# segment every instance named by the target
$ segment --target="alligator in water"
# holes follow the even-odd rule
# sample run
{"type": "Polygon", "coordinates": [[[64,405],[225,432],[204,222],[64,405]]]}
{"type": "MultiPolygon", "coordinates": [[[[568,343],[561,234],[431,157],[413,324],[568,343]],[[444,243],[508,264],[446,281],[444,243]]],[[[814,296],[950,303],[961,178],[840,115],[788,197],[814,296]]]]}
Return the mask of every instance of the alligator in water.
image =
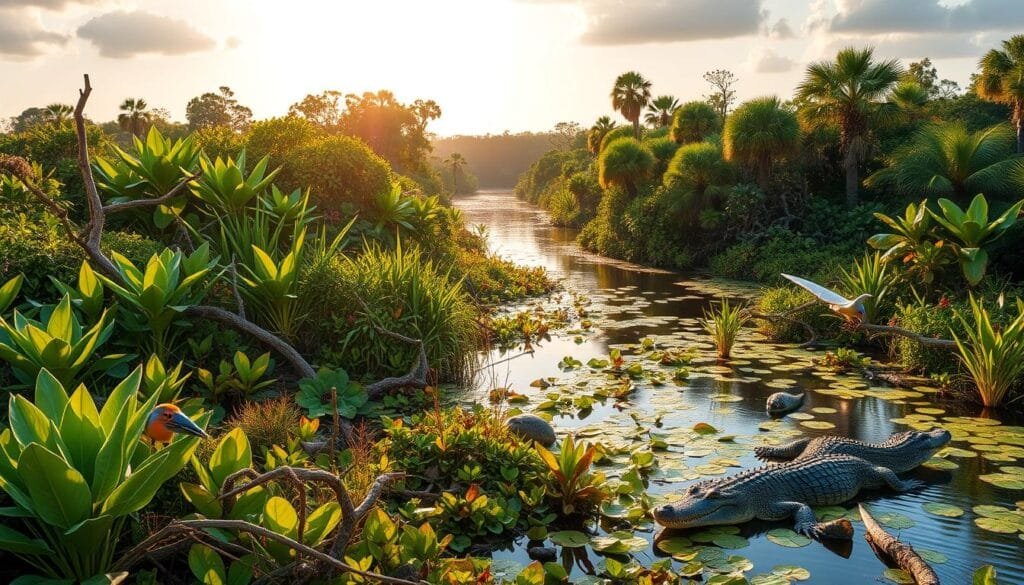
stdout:
{"type": "Polygon", "coordinates": [[[755,449],[755,455],[762,460],[800,460],[821,455],[849,455],[861,458],[872,464],[888,468],[897,473],[902,473],[915,468],[925,462],[939,449],[948,443],[952,437],[948,430],[935,429],[929,432],[909,431],[895,433],[883,442],[874,444],[837,436],[825,436],[813,438],[803,438],[784,445],[776,446],[760,446],[755,449]]]}
{"type": "Polygon", "coordinates": [[[690,486],[681,500],[661,505],[653,510],[654,521],[668,528],[688,528],[713,525],[739,524],[755,519],[774,521],[795,517],[795,531],[813,538],[852,537],[852,528],[846,519],[819,524],[811,507],[840,504],[852,499],[863,489],[872,489],[887,486],[899,492],[907,491],[923,485],[920,481],[899,479],[893,471],[848,455],[832,455],[774,464],[750,470],[725,478],[709,480],[690,486]]]}

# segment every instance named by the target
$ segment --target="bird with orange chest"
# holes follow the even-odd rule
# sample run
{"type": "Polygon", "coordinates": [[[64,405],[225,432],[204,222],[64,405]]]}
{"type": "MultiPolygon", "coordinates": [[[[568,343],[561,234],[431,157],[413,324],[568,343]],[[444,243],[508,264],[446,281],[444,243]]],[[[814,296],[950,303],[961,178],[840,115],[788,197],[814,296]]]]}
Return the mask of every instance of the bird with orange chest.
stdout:
{"type": "Polygon", "coordinates": [[[174,404],[167,403],[156,406],[147,419],[145,434],[155,443],[168,443],[172,440],[175,433],[179,433],[208,438],[208,434],[186,415],[174,404]]]}

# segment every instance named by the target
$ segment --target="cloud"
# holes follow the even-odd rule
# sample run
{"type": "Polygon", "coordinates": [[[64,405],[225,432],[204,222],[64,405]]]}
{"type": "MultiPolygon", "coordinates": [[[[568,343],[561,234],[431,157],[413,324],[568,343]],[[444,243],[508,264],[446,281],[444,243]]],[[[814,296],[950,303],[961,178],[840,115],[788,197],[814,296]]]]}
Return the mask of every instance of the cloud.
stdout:
{"type": "Polygon", "coordinates": [[[781,18],[770,27],[768,28],[767,33],[770,38],[778,40],[783,40],[795,38],[795,34],[788,22],[786,18],[781,18]]]}
{"type": "Polygon", "coordinates": [[[61,10],[66,6],[72,4],[98,4],[104,0],[0,0],[0,9],[5,8],[17,8],[34,7],[43,8],[51,10],[61,10]]]}
{"type": "Polygon", "coordinates": [[[0,10],[0,56],[6,56],[21,59],[26,59],[40,55],[48,48],[65,44],[69,38],[65,35],[43,29],[39,22],[25,14],[0,10]]]}
{"type": "Polygon", "coordinates": [[[588,26],[582,37],[583,43],[595,45],[617,45],[674,42],[729,38],[756,34],[767,17],[767,12],[762,9],[762,0],[632,0],[628,2],[617,0],[581,0],[579,4],[585,15],[588,26]]]}
{"type": "Polygon", "coordinates": [[[863,47],[873,47],[875,56],[879,58],[914,59],[929,57],[933,59],[951,58],[976,58],[997,42],[997,34],[992,36],[971,34],[926,34],[924,35],[890,35],[874,37],[869,40],[844,38],[832,38],[826,43],[821,52],[822,58],[833,58],[840,49],[850,46],[863,47]]]}
{"type": "Polygon", "coordinates": [[[967,0],[957,5],[947,6],[937,0],[840,0],[837,13],[828,23],[828,30],[839,33],[881,34],[886,33],[971,32],[980,32],[988,30],[1016,30],[1024,27],[1024,0],[967,0]]]}
{"type": "Polygon", "coordinates": [[[788,72],[796,66],[796,62],[789,58],[778,54],[770,48],[763,47],[753,50],[748,57],[747,62],[748,67],[754,72],[767,74],[788,72]]]}
{"type": "Polygon", "coordinates": [[[178,55],[212,49],[216,46],[214,40],[198,31],[185,21],[141,11],[126,12],[116,11],[94,17],[77,29],[78,37],[88,40],[99,49],[100,55],[111,58],[128,58],[141,54],[151,53],[166,55],[178,55]]]}

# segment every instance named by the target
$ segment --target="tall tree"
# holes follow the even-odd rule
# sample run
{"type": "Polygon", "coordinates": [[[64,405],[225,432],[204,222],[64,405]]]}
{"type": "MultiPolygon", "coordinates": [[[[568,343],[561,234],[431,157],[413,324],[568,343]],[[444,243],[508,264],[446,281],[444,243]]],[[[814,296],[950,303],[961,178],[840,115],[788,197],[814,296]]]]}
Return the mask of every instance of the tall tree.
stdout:
{"type": "Polygon", "coordinates": [[[758,184],[764,191],[767,187],[773,163],[798,152],[801,138],[799,124],[796,114],[785,106],[776,96],[755,99],[742,104],[726,120],[723,132],[723,152],[726,159],[751,168],[755,171],[758,184]]]}
{"type": "Polygon", "coordinates": [[[289,115],[297,115],[305,118],[325,129],[335,129],[338,125],[343,111],[342,102],[344,96],[341,92],[334,90],[326,90],[316,95],[308,94],[299,102],[292,104],[289,108],[289,115]]]}
{"type": "Polygon", "coordinates": [[[439,105],[433,100],[426,100],[418,99],[413,102],[411,107],[418,121],[420,131],[425,133],[428,123],[432,120],[440,118],[442,111],[439,105]]]}
{"type": "Polygon", "coordinates": [[[1002,42],[1002,50],[992,48],[980,61],[980,73],[974,84],[975,91],[983,99],[1008,105],[1011,109],[1011,119],[1016,132],[1016,149],[1018,153],[1024,153],[1024,35],[1016,35],[1002,42]]]}
{"type": "Polygon", "coordinates": [[[60,126],[70,120],[71,115],[74,111],[72,106],[66,104],[54,103],[44,107],[42,114],[44,120],[56,126],[60,126]]]}
{"type": "Polygon", "coordinates": [[[723,119],[727,116],[729,108],[735,101],[735,90],[731,89],[738,79],[731,71],[723,69],[719,69],[707,72],[702,76],[712,87],[712,93],[705,96],[708,103],[718,112],[719,116],[723,119]]]}
{"type": "Polygon", "coordinates": [[[234,93],[228,86],[221,86],[217,93],[209,92],[193,98],[186,104],[186,116],[191,130],[218,126],[227,127],[237,132],[245,131],[251,123],[252,117],[251,109],[238,103],[234,97],[234,93]]]}
{"type": "Polygon", "coordinates": [[[461,173],[463,168],[467,165],[466,159],[459,153],[453,153],[445,159],[444,163],[446,166],[451,168],[453,184],[453,194],[458,194],[458,178],[461,173]]]}
{"type": "Polygon", "coordinates": [[[875,62],[872,49],[845,48],[839,51],[835,61],[823,61],[809,65],[804,80],[798,88],[797,97],[801,104],[800,114],[805,123],[814,126],[832,125],[838,128],[846,178],[846,198],[849,206],[858,204],[859,166],[866,156],[873,126],[887,121],[893,113],[894,106],[884,101],[889,91],[904,72],[897,60],[875,62]]]}
{"type": "Polygon", "coordinates": [[[31,107],[24,110],[17,116],[11,118],[9,123],[12,132],[22,132],[27,130],[36,125],[47,122],[44,108],[35,107],[31,107]]]}
{"type": "Polygon", "coordinates": [[[587,148],[590,153],[596,155],[600,153],[600,146],[608,132],[615,128],[616,124],[609,116],[601,116],[589,130],[587,136],[587,148]]]}
{"type": "Polygon", "coordinates": [[[616,79],[611,94],[613,109],[620,112],[634,127],[634,137],[639,140],[640,136],[640,127],[639,122],[641,114],[651,97],[651,82],[645,79],[639,72],[631,71],[622,74],[616,79]]]}
{"type": "Polygon", "coordinates": [[[576,122],[558,122],[555,126],[551,134],[550,141],[557,150],[568,150],[572,148],[577,138],[582,131],[580,124],[576,122]]]}
{"type": "Polygon", "coordinates": [[[402,172],[416,172],[426,165],[426,155],[432,148],[425,132],[425,126],[414,105],[407,105],[398,101],[391,91],[382,90],[377,92],[365,92],[361,95],[349,94],[345,96],[346,107],[339,120],[339,128],[342,133],[360,138],[377,153],[402,172]]]}
{"type": "Polygon", "coordinates": [[[706,102],[692,101],[684,104],[675,111],[671,132],[672,139],[680,144],[703,141],[708,135],[721,131],[722,119],[714,108],[706,102]]]}
{"type": "Polygon", "coordinates": [[[144,134],[151,119],[150,113],[148,110],[148,105],[144,99],[138,98],[126,98],[119,108],[122,112],[118,117],[118,125],[122,130],[130,133],[135,136],[140,137],[144,134]]]}
{"type": "Polygon", "coordinates": [[[653,99],[649,104],[647,108],[647,113],[645,117],[645,122],[653,128],[667,127],[672,123],[673,115],[679,106],[678,100],[674,97],[670,95],[662,95],[653,99]]]}

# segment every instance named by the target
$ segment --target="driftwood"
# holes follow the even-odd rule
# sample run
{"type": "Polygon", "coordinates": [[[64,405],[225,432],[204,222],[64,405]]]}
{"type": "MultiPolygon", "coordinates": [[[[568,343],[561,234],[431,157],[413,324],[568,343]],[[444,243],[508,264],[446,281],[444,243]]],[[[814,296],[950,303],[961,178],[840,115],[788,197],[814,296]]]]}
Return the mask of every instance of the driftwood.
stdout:
{"type": "Polygon", "coordinates": [[[210,541],[205,529],[220,529],[244,532],[259,538],[278,542],[296,551],[301,560],[304,556],[314,564],[305,568],[299,560],[274,572],[282,578],[293,572],[307,573],[309,577],[317,575],[329,575],[339,572],[348,572],[376,582],[404,585],[418,585],[422,583],[361,570],[344,562],[344,553],[359,523],[373,507],[389,484],[404,477],[403,473],[388,473],[378,476],[363,501],[355,505],[339,476],[325,470],[287,467],[281,467],[262,474],[251,469],[244,469],[234,473],[226,478],[220,496],[225,514],[229,513],[238,496],[256,487],[275,481],[288,481],[299,494],[299,505],[296,510],[299,517],[298,539],[292,539],[260,526],[241,520],[214,519],[176,520],[156,532],[124,554],[115,564],[115,570],[128,570],[139,563],[160,554],[160,550],[176,548],[194,541],[215,546],[227,546],[237,549],[237,545],[210,541]],[[326,485],[333,492],[342,512],[342,520],[327,541],[334,540],[326,553],[301,543],[306,523],[306,488],[309,483],[326,485]]]}
{"type": "Polygon", "coordinates": [[[860,504],[859,509],[866,531],[865,538],[880,559],[884,562],[891,561],[898,567],[908,572],[918,585],[939,585],[939,578],[933,570],[921,556],[909,544],[901,542],[884,530],[870,514],[864,506],[860,504]]]}

